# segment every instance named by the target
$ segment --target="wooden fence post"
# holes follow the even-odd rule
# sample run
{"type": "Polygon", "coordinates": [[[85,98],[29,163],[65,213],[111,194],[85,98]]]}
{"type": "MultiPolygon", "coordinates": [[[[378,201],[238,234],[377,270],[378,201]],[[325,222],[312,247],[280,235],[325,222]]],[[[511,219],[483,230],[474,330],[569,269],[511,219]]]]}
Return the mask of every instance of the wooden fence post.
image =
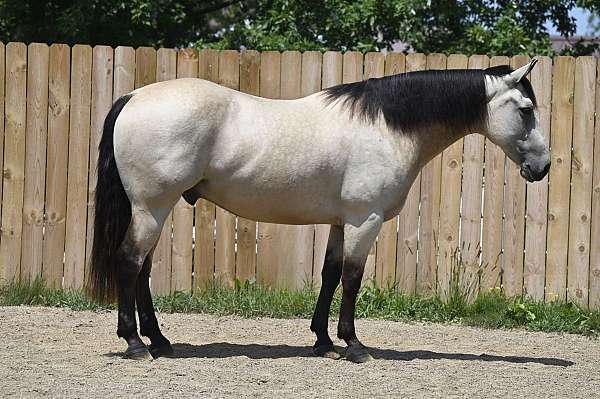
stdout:
{"type": "Polygon", "coordinates": [[[47,44],[33,43],[28,46],[27,109],[25,167],[25,174],[23,208],[23,227],[21,259],[21,277],[31,280],[42,276],[43,239],[46,155],[48,116],[48,96],[49,50],[47,44]]]}
{"type": "Polygon", "coordinates": [[[75,45],[72,50],[70,124],[69,131],[69,145],[66,229],[64,287],[74,289],[79,289],[83,287],[85,276],[86,229],[87,209],[90,130],[91,89],[92,51],[91,46],[75,45]]]}
{"type": "Polygon", "coordinates": [[[560,300],[566,300],[569,215],[570,186],[571,176],[571,157],[574,85],[575,61],[573,57],[562,56],[555,58],[553,73],[552,96],[551,145],[552,157],[549,175],[548,214],[546,288],[545,301],[560,300]]]}

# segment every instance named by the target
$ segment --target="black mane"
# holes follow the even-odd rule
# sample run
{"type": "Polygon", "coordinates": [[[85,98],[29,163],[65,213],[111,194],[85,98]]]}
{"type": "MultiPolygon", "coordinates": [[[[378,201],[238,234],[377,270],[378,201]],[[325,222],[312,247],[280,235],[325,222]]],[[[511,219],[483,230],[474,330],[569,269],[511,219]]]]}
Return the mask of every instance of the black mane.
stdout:
{"type": "MultiPolygon", "coordinates": [[[[324,90],[328,103],[339,101],[350,109],[351,115],[374,123],[381,113],[390,128],[405,132],[436,124],[442,124],[453,130],[459,129],[471,131],[487,124],[487,103],[485,87],[485,75],[499,76],[507,74],[513,71],[509,66],[499,66],[481,70],[431,70],[406,73],[335,86],[324,90]]],[[[536,104],[532,86],[526,77],[521,82],[529,98],[536,104]]]]}

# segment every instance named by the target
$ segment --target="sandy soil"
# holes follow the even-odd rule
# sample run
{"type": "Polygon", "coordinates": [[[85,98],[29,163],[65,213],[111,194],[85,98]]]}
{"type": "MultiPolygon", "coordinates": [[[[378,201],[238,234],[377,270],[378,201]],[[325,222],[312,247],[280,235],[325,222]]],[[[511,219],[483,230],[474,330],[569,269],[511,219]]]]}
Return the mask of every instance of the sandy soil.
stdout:
{"type": "Polygon", "coordinates": [[[0,310],[0,395],[16,397],[78,397],[95,398],[130,397],[274,397],[278,398],[353,397],[587,397],[600,396],[600,341],[578,336],[468,328],[456,326],[358,320],[357,329],[365,344],[371,346],[375,361],[359,365],[343,360],[313,358],[310,347],[314,341],[307,320],[248,319],[185,314],[159,315],[165,335],[174,343],[176,357],[147,361],[134,361],[121,358],[124,343],[115,336],[116,315],[112,313],[77,312],[64,309],[24,307],[7,307],[0,310]]]}

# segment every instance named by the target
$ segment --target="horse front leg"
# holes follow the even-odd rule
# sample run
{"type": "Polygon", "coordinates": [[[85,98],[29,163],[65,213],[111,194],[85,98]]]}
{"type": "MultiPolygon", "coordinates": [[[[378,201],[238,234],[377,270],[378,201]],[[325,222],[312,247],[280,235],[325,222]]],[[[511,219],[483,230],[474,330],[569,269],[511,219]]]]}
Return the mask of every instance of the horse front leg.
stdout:
{"type": "Polygon", "coordinates": [[[168,339],[161,333],[154,309],[149,283],[152,261],[153,251],[146,258],[146,259],[137,280],[136,293],[136,301],[141,335],[149,338],[151,342],[149,350],[153,358],[157,358],[163,356],[168,356],[173,354],[173,349],[168,339]]]}
{"type": "Polygon", "coordinates": [[[329,313],[333,296],[336,289],[339,284],[342,272],[343,254],[343,228],[336,226],[331,226],[324,263],[322,271],[322,282],[318,299],[315,309],[310,328],[317,335],[317,340],[313,348],[313,352],[318,356],[335,359],[341,358],[334,348],[333,343],[328,334],[328,325],[329,313]]]}
{"type": "Polygon", "coordinates": [[[342,277],[341,278],[343,290],[338,327],[338,338],[342,339],[347,343],[346,358],[354,363],[362,363],[372,359],[367,349],[357,338],[354,323],[356,299],[360,288],[366,260],[370,249],[374,242],[382,224],[383,219],[380,213],[372,213],[359,224],[345,224],[344,229],[344,240],[342,277]]]}

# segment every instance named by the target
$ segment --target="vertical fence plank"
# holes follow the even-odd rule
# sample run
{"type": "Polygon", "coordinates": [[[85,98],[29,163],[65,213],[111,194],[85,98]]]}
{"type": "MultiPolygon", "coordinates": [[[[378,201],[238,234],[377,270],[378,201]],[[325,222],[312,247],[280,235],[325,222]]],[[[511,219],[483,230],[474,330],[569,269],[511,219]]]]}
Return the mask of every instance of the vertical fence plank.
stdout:
{"type": "MultiPolygon", "coordinates": [[[[4,135],[5,131],[4,129],[5,107],[5,84],[6,82],[5,77],[6,69],[5,71],[6,64],[5,47],[4,43],[0,42],[0,171],[2,171],[4,166],[4,135]]],[[[3,267],[0,263],[0,284],[2,281],[3,267]]],[[[2,198],[2,184],[0,181],[0,203],[2,198]]],[[[0,223],[1,221],[1,212],[2,208],[0,205],[0,223]]]]}
{"type": "MultiPolygon", "coordinates": [[[[485,145],[485,158],[484,169],[485,177],[484,190],[482,249],[482,274],[480,280],[480,288],[485,291],[501,285],[502,251],[503,206],[505,167],[506,157],[502,149],[487,139],[485,145]]],[[[509,65],[510,61],[508,57],[500,56],[490,58],[490,66],[509,65]]]]}
{"type": "MultiPolygon", "coordinates": [[[[157,53],[155,49],[150,47],[140,47],[135,50],[135,71],[133,84],[136,89],[156,82],[157,74],[157,53]]],[[[191,279],[191,271],[190,273],[190,281],[191,279]]]]}
{"type": "Polygon", "coordinates": [[[87,233],[86,256],[85,266],[87,275],[92,248],[95,211],[95,198],[97,178],[98,147],[101,139],[104,120],[112,105],[113,91],[113,51],[111,47],[107,46],[97,46],[93,48],[92,75],[91,125],[90,135],[89,164],[88,186],[89,185],[88,197],[87,220],[87,233]]]}
{"type": "MultiPolygon", "coordinates": [[[[420,294],[427,294],[434,293],[436,289],[437,255],[437,244],[439,233],[439,222],[442,154],[440,154],[425,165],[421,172],[420,209],[420,222],[418,242],[419,249],[419,256],[417,268],[417,280],[416,291],[420,294]]],[[[447,57],[442,54],[431,54],[427,56],[427,69],[434,70],[441,70],[446,69],[447,57]]]]}
{"type": "Polygon", "coordinates": [[[377,52],[367,52],[364,57],[364,79],[366,80],[372,78],[379,78],[385,76],[385,57],[383,53],[377,52]]]}
{"type": "MultiPolygon", "coordinates": [[[[438,293],[442,296],[447,296],[456,262],[455,255],[459,245],[460,210],[462,158],[464,139],[460,139],[442,152],[442,183],[440,198],[439,256],[438,265],[438,293]]],[[[469,60],[463,55],[451,54],[447,60],[447,69],[466,69],[469,60]]]]}
{"type": "Polygon", "coordinates": [[[600,63],[597,63],[595,108],[596,112],[595,126],[593,184],[592,197],[592,204],[590,256],[590,279],[589,306],[593,309],[600,309],[600,63]]]}
{"type": "Polygon", "coordinates": [[[43,266],[42,275],[47,285],[52,288],[61,288],[63,275],[63,261],[65,245],[67,185],[68,145],[69,140],[70,80],[70,47],[62,44],[54,44],[50,47],[49,58],[48,122],[47,155],[45,208],[46,221],[43,245],[43,266]]]}
{"type": "MultiPolygon", "coordinates": [[[[398,228],[398,215],[395,216],[383,224],[376,243],[376,269],[375,274],[377,287],[390,287],[395,285],[395,281],[397,250],[398,228]]],[[[405,55],[402,53],[388,53],[384,62],[384,75],[388,76],[405,72],[405,55]]]]}
{"type": "MultiPolygon", "coordinates": [[[[203,199],[199,199],[195,205],[195,221],[194,225],[195,233],[194,260],[194,286],[198,289],[206,288],[208,284],[212,283],[215,270],[215,228],[216,208],[214,204],[203,199]]],[[[217,50],[207,49],[199,52],[199,64],[198,77],[204,79],[214,82],[219,82],[219,53],[217,50]]]]}
{"type": "MultiPolygon", "coordinates": [[[[502,257],[503,267],[502,281],[504,291],[508,296],[521,295],[523,287],[523,270],[525,230],[525,181],[520,174],[520,166],[509,160],[506,167],[506,181],[504,207],[505,220],[503,230],[503,241],[504,249],[502,257]]],[[[514,56],[511,61],[511,66],[515,69],[524,65],[529,62],[529,58],[525,56],[514,56]]]]}
{"type": "MultiPolygon", "coordinates": [[[[275,270],[274,285],[283,288],[300,288],[312,279],[313,248],[314,232],[310,226],[292,226],[276,224],[264,224],[262,232],[271,238],[263,243],[271,254],[272,269],[275,270]]],[[[302,94],[302,61],[301,54],[296,51],[286,51],[281,54],[281,74],[280,95],[282,99],[290,99],[299,98],[302,94]]]]}
{"type": "MultiPolygon", "coordinates": [[[[462,195],[461,228],[461,257],[464,268],[461,283],[465,291],[470,295],[471,299],[479,292],[480,263],[482,204],[484,145],[484,137],[479,133],[471,134],[464,137],[463,160],[462,195]]],[[[469,58],[468,69],[483,69],[488,67],[489,59],[485,56],[474,55],[469,58]]]]}
{"type": "Polygon", "coordinates": [[[27,106],[25,172],[23,214],[21,265],[21,277],[32,280],[41,276],[42,268],[43,240],[45,181],[47,126],[49,54],[49,47],[45,44],[33,43],[28,46],[27,106]]]}
{"type": "MultiPolygon", "coordinates": [[[[262,242],[265,254],[269,254],[268,258],[270,262],[268,266],[273,274],[271,281],[273,286],[290,288],[295,284],[297,269],[307,267],[298,258],[296,243],[295,230],[296,226],[290,226],[268,223],[262,223],[261,236],[269,239],[262,242]]],[[[298,52],[286,51],[281,54],[280,59],[280,98],[285,99],[292,99],[300,96],[301,60],[301,56],[298,52]]],[[[312,259],[310,261],[312,267],[312,259]]]]}
{"type": "MultiPolygon", "coordinates": [[[[157,74],[157,53],[154,48],[146,47],[140,47],[135,50],[135,64],[129,67],[134,67],[133,74],[134,80],[127,79],[127,82],[132,83],[136,89],[156,82],[157,74]]],[[[128,78],[130,77],[123,74],[119,77],[128,78]]],[[[131,89],[127,90],[131,92],[131,89]]]]}
{"type": "MultiPolygon", "coordinates": [[[[397,215],[383,224],[376,243],[376,262],[375,269],[376,285],[379,287],[392,287],[395,283],[395,276],[396,268],[398,216],[397,215]]],[[[378,67],[383,69],[383,75],[388,76],[405,72],[405,55],[401,53],[388,53],[386,57],[380,61],[384,64],[378,67]]],[[[365,76],[372,76],[370,65],[374,63],[369,60],[365,64],[365,76]]],[[[372,56],[366,55],[377,60],[377,56],[372,56]]],[[[382,73],[378,72],[377,77],[382,73]]]]}
{"type": "MultiPolygon", "coordinates": [[[[307,96],[319,92],[322,85],[322,61],[323,56],[321,52],[317,51],[307,51],[302,54],[301,96],[307,96]]],[[[306,254],[310,254],[311,259],[307,259],[303,262],[310,263],[310,267],[304,269],[304,279],[301,284],[311,284],[314,280],[314,273],[316,269],[320,275],[322,265],[314,265],[315,255],[315,242],[317,225],[309,225],[303,233],[306,254]]]]}
{"type": "MultiPolygon", "coordinates": [[[[192,288],[192,243],[192,235],[194,220],[194,208],[182,199],[181,197],[172,211],[173,223],[173,233],[171,263],[172,271],[171,289],[174,291],[190,291],[192,288]]],[[[197,51],[193,49],[181,49],[177,55],[177,69],[176,74],[177,78],[194,78],[198,76],[198,72],[199,64],[197,51]]]]}
{"type": "MultiPolygon", "coordinates": [[[[284,269],[284,273],[280,279],[280,287],[300,289],[312,281],[313,258],[314,226],[286,226],[279,231],[280,238],[292,241],[280,247],[289,249],[283,252],[279,266],[279,270],[284,269]],[[291,270],[285,271],[286,266],[291,270]]],[[[311,94],[319,90],[321,83],[320,57],[316,58],[308,56],[303,59],[302,55],[295,51],[287,51],[282,54],[281,67],[281,99],[293,99],[311,94]]]]}
{"type": "Polygon", "coordinates": [[[18,280],[20,276],[20,266],[24,180],[25,148],[27,68],[27,47],[21,43],[7,43],[6,48],[6,87],[5,116],[4,166],[3,175],[2,222],[0,248],[0,264],[3,268],[2,282],[7,282],[13,279],[18,280]]]}
{"type": "MultiPolygon", "coordinates": [[[[255,221],[249,220],[238,216],[237,239],[236,277],[240,282],[253,281],[256,276],[256,239],[257,225],[255,221]]],[[[240,61],[240,91],[246,93],[258,96],[259,92],[260,56],[259,52],[251,50],[241,52],[240,61]]]]}
{"type": "Polygon", "coordinates": [[[591,201],[593,161],[595,96],[596,57],[577,57],[575,69],[574,104],[571,175],[571,191],[570,212],[567,283],[568,291],[567,299],[587,308],[588,302],[589,274],[591,201]]]}
{"type": "MultiPolygon", "coordinates": [[[[368,284],[374,282],[376,286],[393,285],[393,280],[386,279],[383,272],[384,264],[391,262],[395,264],[396,254],[396,220],[394,219],[383,224],[376,242],[370,252],[376,254],[375,259],[375,264],[371,274],[365,273],[363,280],[368,284]]],[[[385,58],[383,54],[378,52],[370,52],[365,54],[364,65],[364,79],[377,78],[381,77],[385,75],[385,58]]],[[[365,270],[371,273],[371,269],[365,270]]]]}
{"type": "Polygon", "coordinates": [[[114,66],[113,97],[113,101],[126,94],[134,90],[135,84],[135,71],[136,57],[135,50],[131,47],[118,46],[114,52],[114,66]]]}
{"type": "MultiPolygon", "coordinates": [[[[413,294],[416,292],[417,246],[419,214],[419,205],[421,182],[421,173],[419,173],[415,179],[406,198],[404,206],[399,216],[399,228],[397,244],[397,268],[396,275],[398,288],[407,294],[413,294]]],[[[406,56],[406,71],[410,72],[424,70],[426,67],[426,56],[423,54],[413,53],[406,56]]]]}
{"type": "Polygon", "coordinates": [[[562,56],[555,58],[552,88],[551,153],[552,151],[552,160],[549,177],[548,212],[546,291],[545,297],[547,301],[566,299],[567,266],[569,215],[570,180],[573,108],[574,79],[575,61],[573,57],[562,56]]]}
{"type": "Polygon", "coordinates": [[[91,46],[75,45],[72,50],[70,123],[69,134],[69,147],[66,230],[64,280],[65,288],[80,289],[84,282],[84,270],[85,258],[88,181],[91,90],[92,51],[91,46]]]}
{"type": "MultiPolygon", "coordinates": [[[[277,265],[278,259],[276,249],[273,244],[274,238],[272,225],[267,223],[258,223],[258,242],[257,265],[257,281],[264,286],[274,286],[277,280],[277,265]]],[[[281,91],[281,53],[274,51],[267,51],[262,53],[261,57],[260,74],[260,93],[261,97],[276,99],[280,97],[281,91]]]]}
{"type": "MultiPolygon", "coordinates": [[[[172,253],[173,212],[171,211],[166,219],[158,242],[153,254],[153,263],[151,275],[151,292],[158,295],[165,295],[170,293],[171,289],[171,283],[172,265],[171,261],[172,253]]],[[[156,82],[171,80],[176,78],[177,62],[177,52],[173,49],[160,48],[157,53],[156,82]]]]}
{"type": "MultiPolygon", "coordinates": [[[[548,179],[546,176],[542,181],[527,185],[527,210],[524,267],[524,293],[537,300],[543,300],[544,296],[546,256],[547,213],[548,193],[548,179]]],[[[537,57],[538,62],[531,74],[531,81],[537,100],[538,115],[541,128],[546,143],[549,144],[552,73],[552,60],[548,57],[537,57]]]]}
{"type": "MultiPolygon", "coordinates": [[[[363,68],[364,58],[362,53],[353,51],[350,51],[343,54],[342,75],[342,83],[351,83],[363,80],[364,73],[363,68]]],[[[363,284],[367,285],[374,284],[376,263],[376,245],[373,245],[370,250],[366,260],[363,277],[363,284]]]]}
{"type": "Polygon", "coordinates": [[[26,116],[27,62],[27,47],[21,43],[10,43],[5,47],[6,79],[2,81],[5,85],[6,100],[4,112],[5,134],[3,146],[4,154],[2,213],[2,222],[0,248],[0,267],[2,271],[0,282],[7,282],[13,279],[18,280],[20,276],[20,264],[22,229],[23,192],[24,188],[25,146],[26,116]]]}
{"type": "MultiPolygon", "coordinates": [[[[216,211],[216,236],[215,259],[215,275],[223,285],[233,286],[235,277],[235,252],[236,216],[217,206],[216,211]]],[[[225,50],[220,53],[219,62],[219,83],[224,86],[234,89],[239,89],[239,69],[240,59],[239,52],[232,50],[225,50]]]]}
{"type": "MultiPolygon", "coordinates": [[[[323,54],[322,63],[322,73],[321,88],[323,89],[337,85],[342,83],[342,73],[343,57],[341,53],[329,51],[323,54]]],[[[321,283],[321,273],[324,261],[329,233],[330,229],[330,225],[315,225],[315,231],[313,269],[313,284],[318,288],[321,283]]]]}

